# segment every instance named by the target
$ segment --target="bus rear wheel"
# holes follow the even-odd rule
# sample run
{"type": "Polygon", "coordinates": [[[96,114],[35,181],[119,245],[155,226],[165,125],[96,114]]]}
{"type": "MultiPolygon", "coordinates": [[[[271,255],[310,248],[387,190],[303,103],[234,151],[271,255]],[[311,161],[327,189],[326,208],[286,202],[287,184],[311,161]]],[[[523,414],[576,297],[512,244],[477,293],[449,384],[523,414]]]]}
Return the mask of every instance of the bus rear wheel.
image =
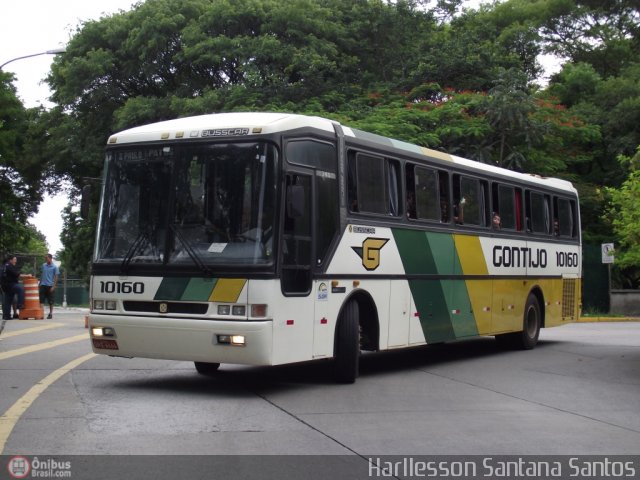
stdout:
{"type": "Polygon", "coordinates": [[[202,375],[211,375],[217,372],[220,366],[220,363],[193,362],[198,373],[202,375]]]}
{"type": "Polygon", "coordinates": [[[516,344],[518,348],[527,350],[535,347],[538,341],[542,320],[541,309],[537,297],[533,294],[529,294],[525,308],[523,320],[523,331],[518,335],[518,339],[516,344]]]}
{"type": "Polygon", "coordinates": [[[336,330],[336,337],[334,347],[333,374],[335,380],[339,383],[354,383],[359,373],[360,342],[359,313],[358,302],[351,300],[345,306],[340,316],[336,330]]]}
{"type": "Polygon", "coordinates": [[[507,334],[497,335],[495,336],[498,345],[504,348],[527,350],[533,349],[537,344],[542,323],[542,316],[539,302],[537,298],[534,294],[529,294],[524,310],[522,331],[507,334]]]}

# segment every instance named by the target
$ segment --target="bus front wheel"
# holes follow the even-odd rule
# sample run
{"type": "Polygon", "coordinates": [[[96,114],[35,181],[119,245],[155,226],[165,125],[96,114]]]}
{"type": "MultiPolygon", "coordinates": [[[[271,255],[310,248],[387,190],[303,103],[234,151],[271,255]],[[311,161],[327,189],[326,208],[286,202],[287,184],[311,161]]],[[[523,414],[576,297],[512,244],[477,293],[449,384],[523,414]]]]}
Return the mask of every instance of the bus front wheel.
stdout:
{"type": "Polygon", "coordinates": [[[220,366],[220,363],[193,362],[198,373],[202,375],[210,375],[216,373],[220,366]]]}
{"type": "Polygon", "coordinates": [[[340,317],[336,331],[336,336],[334,350],[333,371],[335,380],[340,383],[354,383],[359,371],[360,342],[359,319],[359,314],[358,303],[352,299],[346,304],[340,317]]]}

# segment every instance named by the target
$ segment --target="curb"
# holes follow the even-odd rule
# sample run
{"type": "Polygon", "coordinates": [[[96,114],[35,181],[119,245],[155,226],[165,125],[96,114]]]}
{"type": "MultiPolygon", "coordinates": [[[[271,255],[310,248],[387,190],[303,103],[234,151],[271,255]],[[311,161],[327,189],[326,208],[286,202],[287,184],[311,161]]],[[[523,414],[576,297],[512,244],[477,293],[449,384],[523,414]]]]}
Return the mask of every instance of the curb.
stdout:
{"type": "Polygon", "coordinates": [[[580,317],[577,321],[577,323],[585,323],[606,322],[640,322],[640,317],[604,317],[600,316],[598,317],[580,317]]]}

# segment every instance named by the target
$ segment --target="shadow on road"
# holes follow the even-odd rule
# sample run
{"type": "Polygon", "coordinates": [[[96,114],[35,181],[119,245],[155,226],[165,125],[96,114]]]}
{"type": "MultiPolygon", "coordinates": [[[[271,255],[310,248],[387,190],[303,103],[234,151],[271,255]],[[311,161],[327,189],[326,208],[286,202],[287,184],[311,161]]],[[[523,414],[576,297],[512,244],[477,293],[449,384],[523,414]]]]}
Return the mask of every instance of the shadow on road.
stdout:
{"type": "MultiPolygon", "coordinates": [[[[111,388],[175,391],[180,391],[190,394],[212,394],[237,397],[243,393],[250,395],[260,392],[269,393],[321,385],[329,387],[344,388],[349,387],[335,383],[332,377],[332,360],[318,360],[288,365],[265,367],[255,367],[222,364],[217,372],[209,376],[199,375],[193,367],[192,374],[188,367],[168,370],[152,370],[144,378],[121,380],[117,380],[111,383],[111,388]]],[[[471,362],[483,358],[526,354],[527,352],[510,351],[499,348],[493,338],[478,338],[470,340],[380,352],[365,352],[360,358],[360,379],[373,379],[390,374],[408,374],[416,370],[425,370],[439,365],[471,362]]],[[[547,348],[558,342],[550,341],[539,342],[537,349],[547,348]]]]}

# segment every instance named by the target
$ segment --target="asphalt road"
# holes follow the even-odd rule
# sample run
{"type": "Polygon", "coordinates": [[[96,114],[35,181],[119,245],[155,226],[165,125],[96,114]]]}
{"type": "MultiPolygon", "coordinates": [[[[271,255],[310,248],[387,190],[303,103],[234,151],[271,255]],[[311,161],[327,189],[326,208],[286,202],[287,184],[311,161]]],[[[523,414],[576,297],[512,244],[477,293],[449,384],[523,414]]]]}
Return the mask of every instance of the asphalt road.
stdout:
{"type": "Polygon", "coordinates": [[[580,323],[542,331],[538,347],[531,351],[500,351],[489,338],[363,356],[360,377],[354,385],[334,385],[327,361],[277,367],[248,367],[225,365],[212,377],[200,376],[189,362],[116,358],[92,356],[82,310],[56,310],[53,321],[8,321],[0,339],[0,451],[4,456],[133,455],[347,455],[360,460],[383,455],[637,455],[640,451],[640,323],[580,323]]]}

